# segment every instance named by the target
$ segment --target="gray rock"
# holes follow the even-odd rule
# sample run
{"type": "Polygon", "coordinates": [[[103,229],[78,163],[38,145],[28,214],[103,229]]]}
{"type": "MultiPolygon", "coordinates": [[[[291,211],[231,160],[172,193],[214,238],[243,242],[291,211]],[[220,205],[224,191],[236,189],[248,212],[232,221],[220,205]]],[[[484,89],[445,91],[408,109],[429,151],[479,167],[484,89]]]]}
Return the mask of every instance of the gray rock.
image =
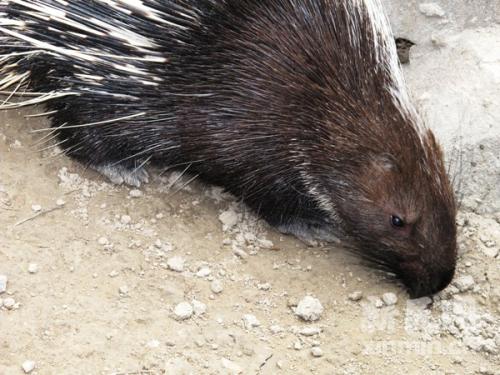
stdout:
{"type": "Polygon", "coordinates": [[[252,329],[252,328],[260,326],[260,322],[259,321],[254,315],[250,314],[245,314],[243,317],[243,322],[246,329],[252,329]]]}
{"type": "Polygon", "coordinates": [[[428,17],[440,17],[440,18],[444,17],[446,13],[445,12],[438,3],[423,3],[419,5],[419,11],[423,14],[428,17]]]}
{"type": "Polygon", "coordinates": [[[362,299],[363,295],[364,294],[360,291],[356,291],[348,295],[349,300],[354,301],[360,301],[362,299]]]}
{"type": "Polygon", "coordinates": [[[393,293],[389,292],[388,293],[384,293],[382,296],[382,299],[385,305],[387,306],[391,306],[396,304],[398,300],[397,296],[393,293]]]}
{"type": "Polygon", "coordinates": [[[182,257],[178,256],[174,256],[174,257],[168,259],[167,264],[168,268],[173,271],[178,272],[183,272],[184,270],[184,265],[185,261],[182,257]]]}
{"type": "Polygon", "coordinates": [[[319,320],[324,309],[320,301],[315,298],[310,296],[306,296],[300,301],[294,311],[296,315],[306,321],[314,321],[319,320]]]}
{"type": "Polygon", "coordinates": [[[321,348],[317,347],[313,347],[311,350],[311,353],[313,357],[321,357],[323,356],[323,352],[321,348]]]}
{"type": "Polygon", "coordinates": [[[470,275],[466,275],[458,278],[454,281],[454,285],[457,287],[460,292],[464,292],[470,290],[474,287],[475,283],[474,278],[470,275]]]}
{"type": "Polygon", "coordinates": [[[35,368],[35,362],[31,360],[26,360],[28,361],[23,362],[22,366],[21,366],[24,372],[24,373],[28,374],[32,372],[35,368]]]}
{"type": "Polygon", "coordinates": [[[175,318],[178,320],[184,320],[188,319],[193,315],[194,311],[193,312],[193,307],[190,303],[186,302],[182,302],[177,305],[176,306],[174,310],[175,318]]]}
{"type": "Polygon", "coordinates": [[[213,282],[212,280],[210,287],[213,293],[218,294],[222,292],[223,290],[223,286],[221,281],[219,280],[214,280],[213,282]]]}

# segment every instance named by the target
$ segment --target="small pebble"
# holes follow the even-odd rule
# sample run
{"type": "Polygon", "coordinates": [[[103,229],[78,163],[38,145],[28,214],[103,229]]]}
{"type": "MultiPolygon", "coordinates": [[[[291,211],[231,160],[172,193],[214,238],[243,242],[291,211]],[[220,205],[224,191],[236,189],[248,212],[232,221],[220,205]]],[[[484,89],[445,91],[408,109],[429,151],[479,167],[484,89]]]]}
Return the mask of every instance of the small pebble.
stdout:
{"type": "Polygon", "coordinates": [[[248,253],[241,249],[237,248],[233,250],[234,255],[242,259],[244,259],[248,258],[248,253]]]}
{"type": "Polygon", "coordinates": [[[475,283],[474,279],[473,277],[469,275],[465,275],[458,278],[454,281],[454,285],[458,288],[460,292],[464,292],[472,289],[475,283]]]}
{"type": "Polygon", "coordinates": [[[423,3],[419,5],[419,11],[423,14],[428,17],[443,17],[445,16],[445,12],[438,3],[423,3]]]}
{"type": "Polygon", "coordinates": [[[108,275],[109,277],[113,278],[118,276],[120,274],[115,270],[111,271],[108,275]]]}
{"type": "Polygon", "coordinates": [[[98,240],[98,244],[103,246],[108,244],[109,242],[107,238],[105,237],[100,237],[98,240]]]}
{"type": "Polygon", "coordinates": [[[187,302],[182,302],[177,305],[176,306],[174,310],[175,318],[178,320],[185,320],[190,318],[193,314],[193,308],[191,304],[187,302]]]}
{"type": "Polygon", "coordinates": [[[230,209],[223,212],[219,215],[219,219],[223,225],[223,231],[227,231],[233,227],[237,224],[239,220],[239,216],[238,215],[234,210],[230,209]]]}
{"type": "Polygon", "coordinates": [[[63,199],[59,199],[56,201],[56,205],[59,207],[61,207],[65,205],[66,203],[63,199]]]}
{"type": "Polygon", "coordinates": [[[221,281],[219,280],[214,280],[213,282],[212,280],[210,287],[213,293],[218,294],[222,292],[223,290],[223,286],[221,281]]]}
{"type": "Polygon", "coordinates": [[[199,301],[193,299],[192,301],[192,305],[194,313],[196,316],[202,315],[206,312],[207,308],[206,304],[203,303],[199,301]]]}
{"type": "Polygon", "coordinates": [[[30,274],[34,274],[38,272],[38,265],[35,263],[30,263],[28,266],[28,271],[30,274]]]}
{"type": "Polygon", "coordinates": [[[273,325],[269,327],[269,330],[272,332],[270,333],[277,334],[283,332],[284,330],[281,326],[277,325],[273,325]]]}
{"type": "Polygon", "coordinates": [[[210,275],[211,273],[211,271],[209,267],[204,266],[200,268],[196,274],[196,276],[201,277],[206,277],[210,275]]]}
{"type": "Polygon", "coordinates": [[[318,334],[321,333],[321,329],[320,327],[316,327],[310,326],[312,327],[306,327],[299,331],[300,334],[304,336],[313,336],[318,334]]]}
{"type": "Polygon", "coordinates": [[[3,305],[6,309],[11,310],[16,306],[16,302],[13,298],[9,297],[7,298],[5,298],[3,302],[3,305]]]}
{"type": "Polygon", "coordinates": [[[270,249],[274,247],[274,245],[272,241],[265,239],[259,239],[258,242],[259,246],[265,249],[270,249]]]}
{"type": "Polygon", "coordinates": [[[122,215],[120,219],[121,223],[126,225],[131,223],[132,220],[130,216],[128,215],[122,215]]]}
{"type": "Polygon", "coordinates": [[[23,362],[22,367],[23,371],[27,374],[32,372],[34,370],[35,366],[35,362],[30,360],[26,360],[28,361],[23,362]]]}
{"type": "Polygon", "coordinates": [[[119,294],[123,296],[129,295],[128,294],[129,290],[127,286],[125,285],[119,287],[119,294]]]}
{"type": "Polygon", "coordinates": [[[32,205],[32,211],[35,212],[40,212],[42,210],[42,206],[37,204],[33,204],[35,205],[32,205]]]}
{"type": "Polygon", "coordinates": [[[376,308],[381,308],[385,305],[381,298],[374,296],[369,296],[368,299],[373,303],[376,308]]]}
{"type": "Polygon", "coordinates": [[[0,275],[0,294],[5,293],[7,289],[7,285],[8,279],[6,275],[0,275]]]}
{"type": "Polygon", "coordinates": [[[168,259],[167,264],[168,268],[173,271],[178,272],[183,272],[184,270],[184,265],[185,261],[182,257],[178,256],[174,256],[174,257],[168,259]]]}
{"type": "Polygon", "coordinates": [[[142,191],[137,189],[134,189],[130,191],[129,194],[132,198],[138,198],[142,196],[143,195],[142,191]]]}
{"type": "Polygon", "coordinates": [[[362,299],[363,295],[364,294],[360,291],[356,291],[348,295],[349,300],[354,301],[360,301],[362,299]]]}
{"type": "Polygon", "coordinates": [[[382,299],[385,305],[387,306],[391,306],[396,304],[398,300],[397,296],[393,293],[389,292],[388,293],[384,293],[382,296],[382,299]]]}
{"type": "Polygon", "coordinates": [[[260,326],[260,322],[259,321],[254,315],[250,314],[245,314],[243,317],[243,322],[246,329],[252,329],[252,328],[260,326]]]}
{"type": "Polygon", "coordinates": [[[300,301],[295,309],[295,314],[301,318],[306,321],[315,321],[319,319],[324,309],[320,301],[315,298],[310,296],[306,296],[300,301]]]}
{"type": "Polygon", "coordinates": [[[296,341],[294,344],[294,349],[297,350],[301,350],[303,346],[301,342],[300,341],[296,341]]]}
{"type": "Polygon", "coordinates": [[[323,356],[323,352],[321,348],[317,347],[313,347],[311,350],[311,353],[313,357],[321,357],[323,356]]]}

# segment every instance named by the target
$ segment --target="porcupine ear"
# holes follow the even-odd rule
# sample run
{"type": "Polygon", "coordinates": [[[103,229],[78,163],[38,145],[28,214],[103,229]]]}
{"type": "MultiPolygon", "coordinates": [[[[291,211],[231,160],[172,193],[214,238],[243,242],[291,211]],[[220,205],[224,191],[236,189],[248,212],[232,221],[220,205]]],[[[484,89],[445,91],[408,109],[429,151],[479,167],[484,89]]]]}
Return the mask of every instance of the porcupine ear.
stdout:
{"type": "Polygon", "coordinates": [[[398,168],[396,163],[394,157],[388,154],[380,154],[382,155],[377,155],[372,158],[372,167],[373,167],[381,171],[389,172],[396,171],[398,168]]]}

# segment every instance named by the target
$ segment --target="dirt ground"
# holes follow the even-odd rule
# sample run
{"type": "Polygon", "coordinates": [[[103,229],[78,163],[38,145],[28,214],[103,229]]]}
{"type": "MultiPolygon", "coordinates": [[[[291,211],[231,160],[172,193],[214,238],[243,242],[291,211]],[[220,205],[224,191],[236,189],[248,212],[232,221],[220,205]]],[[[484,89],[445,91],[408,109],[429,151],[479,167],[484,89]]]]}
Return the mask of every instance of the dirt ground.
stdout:
{"type": "MultiPolygon", "coordinates": [[[[336,244],[309,246],[291,237],[282,236],[220,190],[183,177],[151,171],[152,181],[139,190],[110,184],[106,179],[59,154],[53,143],[39,143],[44,133],[32,131],[50,126],[46,119],[28,116],[43,112],[42,106],[0,113],[0,361],[0,374],[24,374],[23,366],[35,365],[32,374],[479,374],[500,374],[500,51],[500,25],[494,22],[463,27],[448,7],[443,16],[430,16],[416,5],[421,23],[450,21],[434,34],[419,35],[422,42],[412,52],[412,62],[405,70],[414,97],[444,144],[454,173],[461,182],[459,191],[462,203],[458,219],[460,260],[455,282],[436,297],[410,301],[402,288],[362,265],[336,244]],[[296,315],[297,304],[310,294],[322,304],[316,321],[306,321],[296,315]],[[2,293],[2,276],[7,278],[6,292],[2,293]]],[[[404,22],[396,22],[396,31],[404,30],[404,22]]]]}

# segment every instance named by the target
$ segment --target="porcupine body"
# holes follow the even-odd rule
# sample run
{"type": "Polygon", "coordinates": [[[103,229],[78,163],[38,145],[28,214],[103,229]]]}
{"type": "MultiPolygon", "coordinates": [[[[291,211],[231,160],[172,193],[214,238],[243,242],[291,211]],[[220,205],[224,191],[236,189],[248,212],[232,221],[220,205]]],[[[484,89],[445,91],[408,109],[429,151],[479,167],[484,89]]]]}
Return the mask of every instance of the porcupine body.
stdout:
{"type": "Polygon", "coordinates": [[[144,167],[148,164],[185,170],[207,182],[223,186],[276,227],[298,235],[340,233],[348,237],[362,256],[399,276],[414,296],[433,293],[449,284],[455,267],[454,199],[443,164],[441,151],[431,132],[422,125],[406,92],[390,28],[378,0],[243,0],[113,1],[0,0],[1,90],[19,91],[24,86],[34,95],[20,102],[6,101],[4,109],[45,102],[61,146],[68,155],[105,174],[114,181],[137,185],[148,180],[144,167]]]}

